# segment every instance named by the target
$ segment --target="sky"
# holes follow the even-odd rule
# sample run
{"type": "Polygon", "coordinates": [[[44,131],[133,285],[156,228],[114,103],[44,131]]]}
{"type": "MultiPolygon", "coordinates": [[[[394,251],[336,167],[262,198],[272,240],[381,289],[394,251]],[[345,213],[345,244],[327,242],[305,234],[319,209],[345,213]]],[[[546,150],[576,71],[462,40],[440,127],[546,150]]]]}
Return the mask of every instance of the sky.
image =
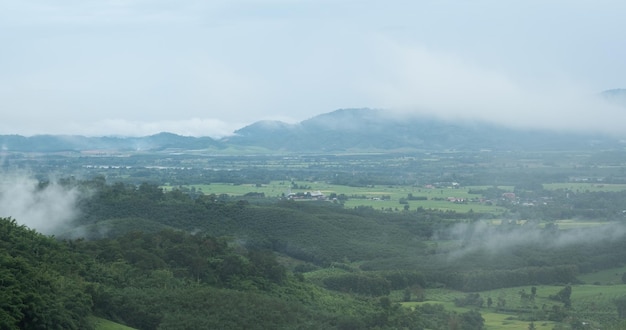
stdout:
{"type": "Polygon", "coordinates": [[[597,94],[606,89],[626,88],[626,1],[618,0],[457,0],[384,1],[326,0],[169,0],[0,0],[0,134],[60,134],[141,136],[166,131],[183,135],[220,137],[230,135],[235,130],[259,120],[280,120],[293,123],[341,108],[377,108],[394,113],[425,114],[454,119],[485,120],[515,127],[604,132],[612,134],[626,133],[626,109],[601,102],[597,94]]]}

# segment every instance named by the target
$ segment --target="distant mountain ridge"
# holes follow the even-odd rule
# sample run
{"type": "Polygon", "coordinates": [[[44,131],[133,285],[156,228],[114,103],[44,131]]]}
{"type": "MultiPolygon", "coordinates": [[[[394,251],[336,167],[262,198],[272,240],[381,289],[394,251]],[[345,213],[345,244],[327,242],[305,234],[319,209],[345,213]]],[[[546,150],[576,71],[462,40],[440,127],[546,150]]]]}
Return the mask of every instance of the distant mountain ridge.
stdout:
{"type": "Polygon", "coordinates": [[[366,150],[383,152],[388,151],[409,149],[432,150],[479,150],[483,149],[510,150],[530,149],[535,150],[556,150],[583,149],[593,147],[615,147],[620,145],[618,140],[610,137],[589,134],[565,133],[543,130],[513,129],[498,125],[483,122],[455,121],[447,121],[433,117],[390,114],[383,110],[363,108],[364,109],[341,109],[328,113],[322,114],[296,124],[287,124],[279,122],[257,122],[235,131],[235,135],[228,138],[228,144],[263,147],[291,152],[308,151],[344,152],[366,150]]]}
{"type": "Polygon", "coordinates": [[[103,150],[129,152],[145,151],[152,152],[177,150],[184,151],[194,150],[212,152],[233,147],[243,151],[247,148],[260,152],[310,153],[315,152],[386,152],[416,150],[570,150],[594,148],[612,148],[623,147],[619,140],[606,136],[586,134],[563,133],[541,130],[530,130],[514,129],[482,122],[450,121],[424,116],[392,115],[383,110],[362,108],[358,109],[341,109],[319,115],[295,124],[290,124],[278,121],[259,121],[235,131],[233,135],[217,140],[207,137],[191,137],[165,133],[142,137],[93,137],[62,135],[42,135],[27,137],[16,135],[0,135],[0,146],[4,152],[49,152],[103,150]]]}
{"type": "Polygon", "coordinates": [[[607,90],[601,93],[601,95],[604,99],[610,103],[617,105],[626,107],[626,89],[610,89],[612,90],[607,90]]]}
{"type": "Polygon", "coordinates": [[[219,147],[221,143],[209,137],[189,137],[164,132],[158,134],[142,137],[88,137],[76,135],[38,135],[30,137],[26,137],[18,135],[0,135],[0,151],[41,152],[82,151],[95,150],[128,151],[155,151],[167,149],[206,149],[212,147],[219,147]]]}

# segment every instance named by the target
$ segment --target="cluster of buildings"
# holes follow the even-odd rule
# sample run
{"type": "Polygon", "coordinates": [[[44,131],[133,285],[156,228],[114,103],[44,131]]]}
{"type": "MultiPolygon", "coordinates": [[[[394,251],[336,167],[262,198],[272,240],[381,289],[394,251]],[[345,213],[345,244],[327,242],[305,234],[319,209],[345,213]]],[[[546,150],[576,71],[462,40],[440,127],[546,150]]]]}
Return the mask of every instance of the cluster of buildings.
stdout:
{"type": "Polygon", "coordinates": [[[286,194],[285,198],[291,200],[327,200],[327,198],[322,192],[318,190],[319,191],[303,192],[293,193],[291,192],[287,194],[286,194]]]}

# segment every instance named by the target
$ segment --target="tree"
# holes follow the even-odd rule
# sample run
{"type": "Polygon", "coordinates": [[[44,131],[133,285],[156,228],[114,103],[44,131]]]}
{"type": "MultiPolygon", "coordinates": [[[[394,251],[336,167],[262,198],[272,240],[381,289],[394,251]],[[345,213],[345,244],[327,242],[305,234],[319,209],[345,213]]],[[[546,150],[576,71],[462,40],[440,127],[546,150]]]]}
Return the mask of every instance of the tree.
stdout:
{"type": "Polygon", "coordinates": [[[623,297],[618,298],[613,301],[617,309],[618,315],[620,319],[626,319],[626,296],[621,296],[623,297]]]}
{"type": "Polygon", "coordinates": [[[484,328],[484,319],[480,313],[474,310],[471,310],[460,315],[461,321],[461,329],[472,330],[480,330],[484,328]]]}
{"type": "Polygon", "coordinates": [[[460,298],[456,298],[455,301],[455,305],[459,307],[471,305],[480,308],[482,308],[484,304],[484,301],[480,294],[476,293],[470,293],[465,296],[466,297],[460,298]]]}
{"type": "Polygon", "coordinates": [[[403,301],[406,302],[410,302],[411,300],[411,290],[408,288],[406,288],[403,292],[403,301]]]}
{"type": "Polygon", "coordinates": [[[498,299],[497,306],[499,308],[504,308],[506,305],[506,301],[503,297],[499,297],[498,299]]]}
{"type": "Polygon", "coordinates": [[[522,301],[526,301],[530,299],[530,295],[527,294],[525,290],[526,289],[523,289],[517,293],[521,294],[520,295],[520,297],[522,301]]]}
{"type": "Polygon", "coordinates": [[[250,250],[247,255],[251,266],[251,274],[257,276],[266,278],[276,283],[281,283],[286,277],[286,269],[277,262],[275,255],[271,251],[265,250],[250,250]]]}
{"type": "Polygon", "coordinates": [[[553,300],[559,301],[564,303],[564,306],[567,308],[571,307],[571,296],[572,290],[571,286],[568,285],[561,290],[555,295],[551,295],[549,298],[553,300]]]}
{"type": "Polygon", "coordinates": [[[415,284],[410,287],[411,294],[412,293],[413,294],[415,298],[413,299],[416,301],[423,301],[427,298],[426,297],[425,291],[422,286],[418,284],[415,284]]]}

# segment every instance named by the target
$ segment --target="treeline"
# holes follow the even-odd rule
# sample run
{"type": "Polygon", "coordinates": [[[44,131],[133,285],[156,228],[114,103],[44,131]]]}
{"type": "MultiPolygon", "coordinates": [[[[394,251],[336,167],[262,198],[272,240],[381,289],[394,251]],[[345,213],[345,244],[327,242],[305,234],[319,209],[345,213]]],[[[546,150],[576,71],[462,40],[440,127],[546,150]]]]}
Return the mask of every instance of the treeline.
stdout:
{"type": "Polygon", "coordinates": [[[426,287],[426,278],[422,273],[415,271],[385,271],[383,272],[354,272],[327,276],[323,281],[324,286],[329,289],[337,291],[372,296],[388,295],[393,290],[400,290],[412,288],[422,288],[426,287]]]}
{"type": "Polygon", "coordinates": [[[433,285],[442,284],[449,288],[466,292],[472,292],[483,291],[502,288],[529,285],[547,285],[577,283],[578,267],[574,265],[560,265],[562,266],[532,267],[527,267],[519,269],[486,270],[484,271],[477,270],[466,272],[454,272],[440,271],[428,273],[426,279],[433,285]]]}

